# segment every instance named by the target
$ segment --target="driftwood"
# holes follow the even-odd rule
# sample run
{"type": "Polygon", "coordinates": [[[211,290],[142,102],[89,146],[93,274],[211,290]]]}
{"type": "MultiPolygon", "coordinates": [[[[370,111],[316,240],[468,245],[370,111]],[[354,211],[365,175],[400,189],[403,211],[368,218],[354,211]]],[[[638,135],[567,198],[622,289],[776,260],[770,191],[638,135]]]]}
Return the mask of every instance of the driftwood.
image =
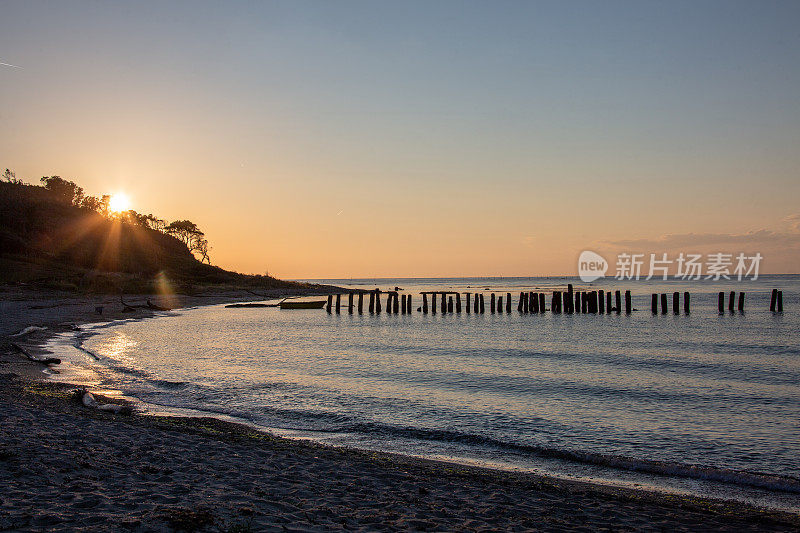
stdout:
{"type": "Polygon", "coordinates": [[[132,408],[129,406],[110,403],[102,404],[97,401],[92,394],[84,389],[80,389],[74,393],[84,406],[116,414],[128,415],[132,414],[132,408]]]}
{"type": "Polygon", "coordinates": [[[42,364],[46,366],[53,364],[60,364],[61,360],[58,358],[39,358],[34,356],[29,352],[25,349],[19,345],[15,343],[11,343],[11,346],[16,350],[26,356],[30,361],[42,364]]]}

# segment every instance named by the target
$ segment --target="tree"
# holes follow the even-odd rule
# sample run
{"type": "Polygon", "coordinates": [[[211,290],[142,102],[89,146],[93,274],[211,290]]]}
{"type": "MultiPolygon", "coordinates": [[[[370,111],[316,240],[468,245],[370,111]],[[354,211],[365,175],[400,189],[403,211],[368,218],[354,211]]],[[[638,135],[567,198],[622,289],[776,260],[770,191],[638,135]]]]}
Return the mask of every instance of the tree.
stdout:
{"type": "Polygon", "coordinates": [[[109,213],[110,195],[106,195],[101,196],[99,203],[98,212],[108,219],[109,213]]]}
{"type": "Polygon", "coordinates": [[[11,171],[9,170],[11,169],[6,168],[3,174],[3,179],[9,183],[20,184],[22,180],[17,180],[15,176],[15,172],[11,171]]]}
{"type": "Polygon", "coordinates": [[[163,232],[165,231],[166,223],[163,219],[160,219],[155,216],[149,213],[146,217],[148,222],[148,226],[152,229],[158,231],[163,232]]]}
{"type": "Polygon", "coordinates": [[[200,236],[195,236],[190,247],[191,252],[199,254],[201,262],[205,261],[210,265],[211,263],[209,253],[210,249],[209,244],[207,239],[200,234],[200,236]]]}
{"type": "Polygon", "coordinates": [[[46,189],[52,192],[58,201],[70,205],[80,206],[84,195],[83,188],[71,181],[62,179],[60,176],[45,176],[40,179],[46,189]]]}
{"type": "Polygon", "coordinates": [[[196,224],[188,220],[180,220],[172,222],[165,227],[165,232],[176,237],[188,247],[191,249],[191,242],[195,235],[199,235],[202,236],[203,234],[199,229],[196,224]]]}

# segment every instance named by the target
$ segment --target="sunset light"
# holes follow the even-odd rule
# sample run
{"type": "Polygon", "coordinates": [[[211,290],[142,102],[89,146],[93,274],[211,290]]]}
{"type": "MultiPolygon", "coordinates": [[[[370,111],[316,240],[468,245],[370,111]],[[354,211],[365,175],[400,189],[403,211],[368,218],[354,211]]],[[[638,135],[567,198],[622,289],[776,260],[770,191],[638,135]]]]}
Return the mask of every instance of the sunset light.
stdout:
{"type": "Polygon", "coordinates": [[[124,193],[116,193],[111,196],[109,203],[109,210],[112,212],[122,212],[126,211],[130,209],[130,200],[128,196],[124,193]]]}

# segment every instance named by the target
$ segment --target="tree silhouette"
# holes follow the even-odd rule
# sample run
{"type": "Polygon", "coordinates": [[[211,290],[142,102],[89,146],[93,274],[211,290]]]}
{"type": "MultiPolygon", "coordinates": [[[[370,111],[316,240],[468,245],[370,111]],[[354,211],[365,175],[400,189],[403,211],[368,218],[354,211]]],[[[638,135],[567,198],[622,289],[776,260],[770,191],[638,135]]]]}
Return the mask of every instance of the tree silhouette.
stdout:
{"type": "Polygon", "coordinates": [[[84,195],[83,188],[71,181],[62,179],[60,176],[45,176],[40,179],[46,189],[52,192],[55,198],[61,202],[69,205],[80,206],[84,195]]]}

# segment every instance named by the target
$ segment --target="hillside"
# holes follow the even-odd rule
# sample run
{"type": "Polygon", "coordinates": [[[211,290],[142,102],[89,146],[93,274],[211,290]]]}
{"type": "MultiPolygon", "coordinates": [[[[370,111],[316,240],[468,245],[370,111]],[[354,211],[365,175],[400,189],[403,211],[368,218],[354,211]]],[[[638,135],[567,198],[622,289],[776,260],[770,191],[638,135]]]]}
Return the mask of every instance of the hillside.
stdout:
{"type": "Polygon", "coordinates": [[[268,276],[251,276],[232,272],[198,261],[183,242],[174,236],[133,222],[123,217],[105,216],[94,209],[73,205],[71,198],[66,202],[62,192],[24,183],[0,182],[0,283],[24,284],[28,286],[94,292],[150,292],[157,277],[165,277],[187,293],[210,286],[240,287],[264,289],[298,287],[296,283],[282,281],[268,276]]]}

